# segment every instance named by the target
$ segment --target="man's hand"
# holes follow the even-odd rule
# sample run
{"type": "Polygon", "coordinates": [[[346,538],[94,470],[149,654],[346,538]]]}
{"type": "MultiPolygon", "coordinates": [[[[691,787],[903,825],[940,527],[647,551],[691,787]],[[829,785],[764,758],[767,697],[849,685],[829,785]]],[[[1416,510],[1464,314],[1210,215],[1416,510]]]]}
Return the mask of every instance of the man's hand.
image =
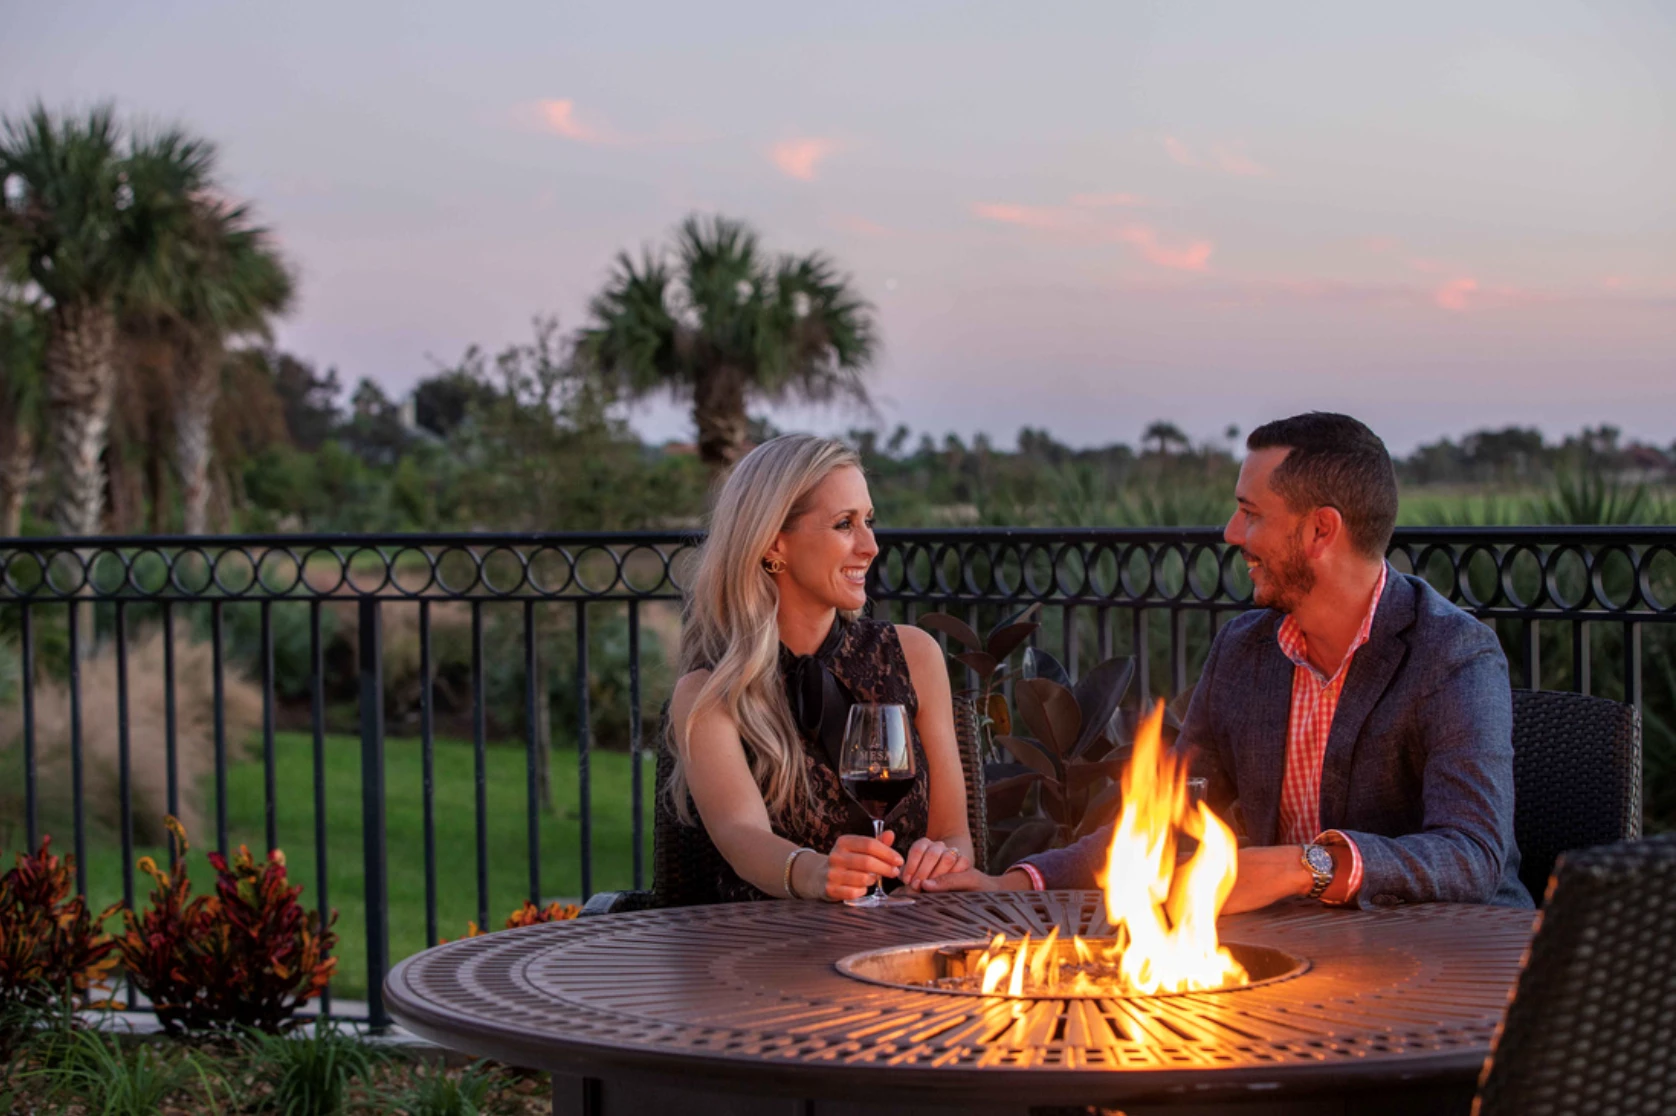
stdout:
{"type": "Polygon", "coordinates": [[[930,879],[969,870],[972,863],[958,849],[928,838],[921,838],[911,846],[901,873],[902,882],[911,889],[918,890],[930,879]]]}
{"type": "Polygon", "coordinates": [[[1000,876],[992,876],[968,867],[964,870],[950,873],[925,880],[920,889],[929,893],[963,891],[1001,891],[1030,890],[1032,886],[1029,877],[1020,869],[1010,869],[1000,876]]]}
{"type": "Polygon", "coordinates": [[[1313,885],[1313,877],[1302,861],[1300,847],[1292,846],[1246,848],[1239,851],[1237,880],[1221,913],[1232,914],[1263,908],[1283,899],[1308,895],[1313,885]]]}
{"type": "Polygon", "coordinates": [[[862,898],[880,876],[894,877],[899,874],[904,859],[890,847],[895,841],[894,833],[886,829],[879,839],[847,834],[839,837],[823,866],[820,895],[829,902],[862,898]]]}

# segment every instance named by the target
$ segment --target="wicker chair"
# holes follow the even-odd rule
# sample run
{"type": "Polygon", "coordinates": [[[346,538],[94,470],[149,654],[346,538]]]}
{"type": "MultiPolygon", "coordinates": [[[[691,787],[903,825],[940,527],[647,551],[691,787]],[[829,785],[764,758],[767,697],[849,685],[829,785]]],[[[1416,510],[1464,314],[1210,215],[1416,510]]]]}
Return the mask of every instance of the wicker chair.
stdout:
{"type": "Polygon", "coordinates": [[[1535,898],[1543,895],[1557,857],[1564,851],[1629,840],[1641,836],[1641,721],[1634,707],[1577,693],[1515,690],[1513,696],[1513,736],[1515,792],[1515,836],[1521,856],[1520,877],[1535,898]]]}
{"type": "MultiPolygon", "coordinates": [[[[696,830],[681,823],[671,810],[665,790],[672,773],[673,761],[668,749],[659,745],[655,783],[653,881],[652,890],[601,892],[588,899],[581,912],[584,917],[655,908],[701,905],[715,901],[712,885],[723,862],[710,841],[699,839],[696,830]]],[[[986,869],[988,835],[984,775],[974,708],[967,695],[955,695],[954,720],[965,780],[968,820],[978,870],[986,869]]]]}
{"type": "Polygon", "coordinates": [[[1482,1072],[1474,1113],[1478,1116],[1501,1116],[1606,1112],[1630,1116],[1670,1113],[1676,1092],[1676,955],[1669,930],[1676,921],[1676,834],[1644,840],[1565,853],[1560,861],[1511,1003],[1482,1072]]]}

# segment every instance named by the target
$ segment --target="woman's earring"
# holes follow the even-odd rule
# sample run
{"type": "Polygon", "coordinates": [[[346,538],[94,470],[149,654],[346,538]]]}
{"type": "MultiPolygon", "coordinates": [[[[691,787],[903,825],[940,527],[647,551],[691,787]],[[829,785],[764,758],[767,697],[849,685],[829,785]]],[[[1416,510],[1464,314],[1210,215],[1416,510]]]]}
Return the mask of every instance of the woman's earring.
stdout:
{"type": "Polygon", "coordinates": [[[779,574],[785,571],[786,566],[784,560],[779,558],[763,558],[762,564],[765,571],[771,574],[779,574]]]}

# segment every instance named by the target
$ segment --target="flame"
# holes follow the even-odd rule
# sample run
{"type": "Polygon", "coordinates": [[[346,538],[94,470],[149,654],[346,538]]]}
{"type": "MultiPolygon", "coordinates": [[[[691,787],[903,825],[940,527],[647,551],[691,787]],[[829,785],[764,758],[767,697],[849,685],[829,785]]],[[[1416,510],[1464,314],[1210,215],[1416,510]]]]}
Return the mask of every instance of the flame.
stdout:
{"type": "Polygon", "coordinates": [[[1237,845],[1231,830],[1201,802],[1188,809],[1186,762],[1161,744],[1162,706],[1161,701],[1136,733],[1132,757],[1122,776],[1123,806],[1113,832],[1108,862],[1101,875],[1108,921],[1128,935],[1118,966],[1126,984],[1141,994],[1190,991],[1246,982],[1245,972],[1218,940],[1215,920],[1234,885],[1237,873],[1237,845]],[[1176,829],[1198,840],[1198,848],[1184,864],[1176,864],[1176,829]]]}
{"type": "Polygon", "coordinates": [[[1248,984],[1248,973],[1220,943],[1215,922],[1237,877],[1237,845],[1231,830],[1202,803],[1188,804],[1186,762],[1162,745],[1162,703],[1138,728],[1131,758],[1122,775],[1123,805],[1113,831],[1107,863],[1100,874],[1113,941],[1094,943],[1073,935],[1068,953],[1061,949],[1057,927],[1033,949],[1029,934],[1013,947],[999,933],[969,967],[984,994],[1023,995],[1027,985],[1035,992],[1058,989],[1063,981],[1071,994],[1145,995],[1213,989],[1248,984]],[[1185,862],[1177,863],[1177,831],[1197,840],[1197,849],[1185,862]]]}

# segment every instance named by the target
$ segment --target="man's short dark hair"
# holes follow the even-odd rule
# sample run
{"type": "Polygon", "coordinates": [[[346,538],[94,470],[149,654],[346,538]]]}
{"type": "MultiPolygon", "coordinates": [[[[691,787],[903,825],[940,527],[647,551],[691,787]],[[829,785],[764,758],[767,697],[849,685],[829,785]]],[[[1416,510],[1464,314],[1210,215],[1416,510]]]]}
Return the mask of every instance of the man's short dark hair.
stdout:
{"type": "Polygon", "coordinates": [[[1319,507],[1333,507],[1340,512],[1353,546],[1368,557],[1384,558],[1397,519],[1398,491],[1394,467],[1385,445],[1364,423],[1343,414],[1312,412],[1263,424],[1251,432],[1246,443],[1249,450],[1288,448],[1290,452],[1272,474],[1271,484],[1295,514],[1319,507]]]}

